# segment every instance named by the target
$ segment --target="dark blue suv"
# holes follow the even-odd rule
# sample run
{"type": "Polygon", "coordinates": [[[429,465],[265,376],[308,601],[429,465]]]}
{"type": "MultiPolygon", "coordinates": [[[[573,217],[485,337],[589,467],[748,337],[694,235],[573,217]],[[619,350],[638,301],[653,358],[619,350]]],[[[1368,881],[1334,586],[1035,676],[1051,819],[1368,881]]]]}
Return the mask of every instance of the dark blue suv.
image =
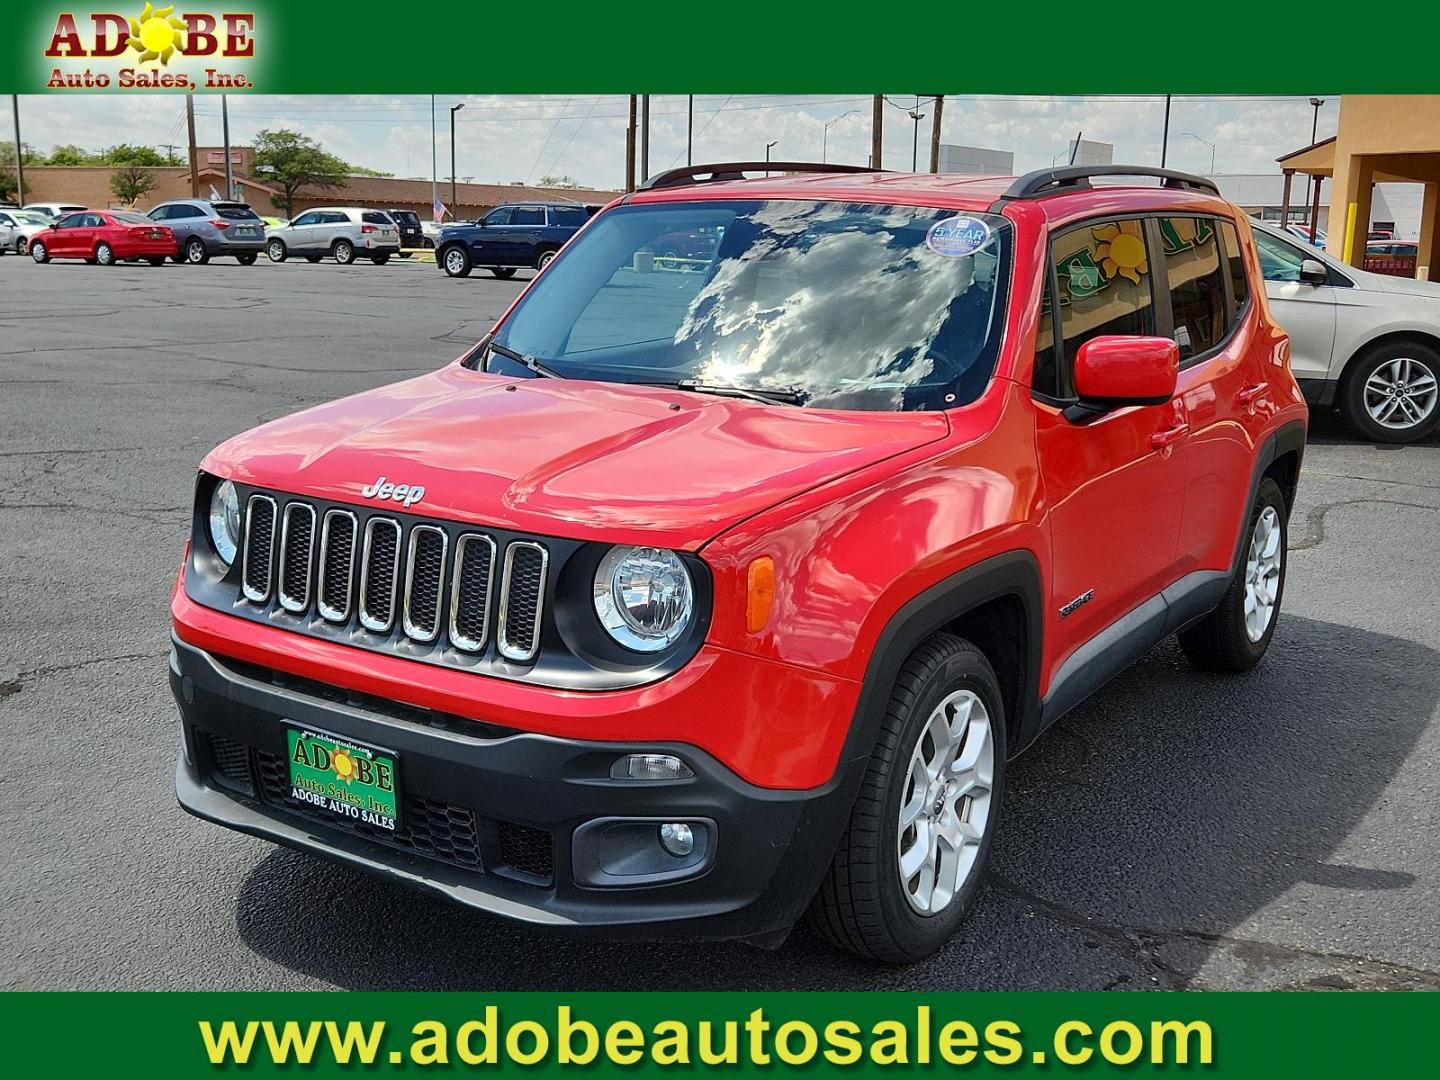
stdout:
{"type": "Polygon", "coordinates": [[[517,203],[498,206],[476,222],[453,224],[442,229],[436,253],[436,264],[452,277],[465,277],[475,266],[486,267],[496,278],[511,279],[518,268],[543,269],[561,247],[600,207],[575,203],[517,203]]]}

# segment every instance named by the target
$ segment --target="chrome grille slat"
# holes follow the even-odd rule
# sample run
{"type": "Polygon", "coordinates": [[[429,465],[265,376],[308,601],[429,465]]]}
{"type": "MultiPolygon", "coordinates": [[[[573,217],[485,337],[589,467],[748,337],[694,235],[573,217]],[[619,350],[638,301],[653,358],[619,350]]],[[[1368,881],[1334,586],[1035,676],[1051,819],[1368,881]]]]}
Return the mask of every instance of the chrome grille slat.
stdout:
{"type": "Polygon", "coordinates": [[[373,517],[366,522],[360,586],[359,621],[365,629],[379,633],[389,632],[395,621],[396,595],[399,582],[401,526],[393,518],[373,517]]]}
{"type": "Polygon", "coordinates": [[[406,635],[417,641],[432,642],[439,636],[448,542],[446,533],[434,525],[416,525],[411,529],[409,537],[403,605],[402,626],[406,635]]]}
{"type": "Polygon", "coordinates": [[[275,500],[266,495],[254,494],[247,500],[247,508],[241,573],[243,596],[252,602],[263,603],[270,597],[273,576],[276,506],[275,500]]]}
{"type": "Polygon", "coordinates": [[[493,588],[497,548],[493,538],[485,534],[467,533],[458,537],[453,569],[448,634],[451,644],[466,652],[480,652],[488,639],[489,610],[493,588]]]}
{"type": "Polygon", "coordinates": [[[292,613],[304,612],[309,606],[314,565],[315,509],[308,503],[293,501],[286,505],[282,515],[279,568],[277,579],[278,600],[282,608],[292,613]]]}
{"type": "Polygon", "coordinates": [[[319,579],[317,587],[317,608],[322,617],[330,622],[343,623],[348,621],[352,612],[353,588],[358,526],[356,515],[346,510],[330,509],[323,517],[319,562],[319,579]]]}
{"type": "Polygon", "coordinates": [[[544,609],[546,575],[548,570],[548,550],[534,541],[513,541],[506,547],[498,619],[497,641],[499,652],[507,659],[520,662],[532,661],[538,652],[544,609]]]}

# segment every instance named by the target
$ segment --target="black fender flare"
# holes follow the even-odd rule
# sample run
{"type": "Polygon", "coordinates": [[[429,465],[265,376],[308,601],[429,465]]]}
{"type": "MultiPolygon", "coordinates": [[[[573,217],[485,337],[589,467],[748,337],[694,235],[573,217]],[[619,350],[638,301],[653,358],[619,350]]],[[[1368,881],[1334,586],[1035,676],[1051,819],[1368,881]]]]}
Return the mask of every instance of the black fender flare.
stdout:
{"type": "Polygon", "coordinates": [[[842,754],[845,765],[869,759],[875,745],[891,690],[905,661],[923,641],[948,624],[984,604],[1003,597],[1018,598],[1025,615],[1023,656],[1019,657],[1019,690],[1016,715],[1007,717],[1007,743],[1012,757],[1033,739],[1039,728],[1039,686],[1043,638],[1043,586],[1039,563],[1032,551],[1017,549],[982,560],[929,587],[902,606],[883,628],[867,665],[862,688],[842,754]]]}
{"type": "Polygon", "coordinates": [[[1286,423],[1270,434],[1260,446],[1252,472],[1248,495],[1235,543],[1230,568],[1231,577],[1237,572],[1243,557],[1248,534],[1248,515],[1255,502],[1260,484],[1271,466],[1281,457],[1293,451],[1297,456],[1297,477],[1303,460],[1307,437],[1307,428],[1304,421],[1295,420],[1286,423]]]}

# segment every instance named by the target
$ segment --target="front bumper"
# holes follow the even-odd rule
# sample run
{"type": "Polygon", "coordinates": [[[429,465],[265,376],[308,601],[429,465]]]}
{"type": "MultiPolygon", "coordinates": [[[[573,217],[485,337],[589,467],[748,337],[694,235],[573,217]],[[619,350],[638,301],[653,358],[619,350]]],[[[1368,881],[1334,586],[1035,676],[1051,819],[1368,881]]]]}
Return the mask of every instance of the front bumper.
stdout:
{"type": "Polygon", "coordinates": [[[730,938],[785,930],[802,914],[829,863],[860,779],[856,767],[843,768],[821,789],[775,790],[750,785],[706,753],[690,745],[585,741],[499,729],[298,680],[273,670],[222,658],[175,638],[169,676],[182,718],[184,741],[175,779],[180,804],[200,818],[389,877],[491,914],[531,924],[649,937],[730,938]],[[396,753],[402,799],[401,828],[395,834],[318,815],[288,796],[284,724],[286,720],[396,753]],[[631,856],[638,837],[647,843],[664,821],[685,821],[703,838],[703,857],[676,864],[631,856]],[[613,781],[609,766],[626,753],[670,753],[681,757],[696,774],[692,780],[655,782],[613,781]]]}

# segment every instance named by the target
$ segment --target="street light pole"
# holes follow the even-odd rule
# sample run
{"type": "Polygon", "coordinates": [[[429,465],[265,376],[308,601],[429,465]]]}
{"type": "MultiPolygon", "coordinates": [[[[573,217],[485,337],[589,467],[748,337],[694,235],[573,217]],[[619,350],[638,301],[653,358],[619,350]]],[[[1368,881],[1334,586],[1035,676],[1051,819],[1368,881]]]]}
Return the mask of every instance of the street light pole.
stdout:
{"type": "MultiPolygon", "coordinates": [[[[1318,134],[1318,116],[1320,108],[1325,104],[1324,99],[1317,97],[1310,97],[1309,102],[1313,109],[1311,146],[1315,145],[1318,134]]],[[[1313,174],[1307,174],[1307,186],[1306,207],[1312,206],[1313,187],[1319,182],[1313,174]]],[[[1310,224],[1312,239],[1317,224],[1313,220],[1310,224]]]]}
{"type": "Polygon", "coordinates": [[[458,202],[456,168],[456,141],[455,114],[465,107],[463,102],[451,107],[450,112],[451,188],[451,205],[450,209],[452,221],[458,219],[458,202]]]}
{"type": "Polygon", "coordinates": [[[924,114],[920,112],[920,97],[917,93],[915,97],[915,106],[908,114],[914,123],[913,127],[912,150],[912,172],[918,171],[918,131],[920,121],[924,118],[924,114]]]}
{"type": "MultiPolygon", "coordinates": [[[[774,140],[767,143],[765,147],[765,161],[768,167],[770,159],[770,153],[772,148],[777,145],[779,140],[774,140]]],[[[769,171],[767,167],[766,173],[767,178],[769,175],[769,171]]]]}
{"type": "Polygon", "coordinates": [[[694,109],[694,94],[687,95],[687,166],[693,165],[693,131],[694,109]]]}
{"type": "Polygon", "coordinates": [[[822,163],[827,162],[828,144],[828,132],[831,127],[840,121],[853,115],[859,115],[859,110],[851,110],[824,123],[822,137],[822,163]]]}
{"type": "Polygon", "coordinates": [[[228,116],[227,95],[221,93],[223,146],[225,158],[225,177],[226,191],[225,196],[227,200],[235,198],[235,192],[231,160],[230,130],[228,116]]]}
{"type": "Polygon", "coordinates": [[[16,157],[17,192],[17,205],[25,206],[23,160],[24,155],[22,146],[18,102],[18,94],[13,94],[12,99],[12,105],[14,124],[14,137],[16,157]]]}
{"type": "Polygon", "coordinates": [[[1216,144],[1193,132],[1184,132],[1183,135],[1193,138],[1209,148],[1211,152],[1211,158],[1209,174],[1213,176],[1215,171],[1215,164],[1216,144]]]}
{"type": "Polygon", "coordinates": [[[438,173],[436,139],[436,102],[435,95],[431,94],[432,145],[432,206],[431,215],[433,220],[435,216],[434,206],[438,203],[438,173]]]}

